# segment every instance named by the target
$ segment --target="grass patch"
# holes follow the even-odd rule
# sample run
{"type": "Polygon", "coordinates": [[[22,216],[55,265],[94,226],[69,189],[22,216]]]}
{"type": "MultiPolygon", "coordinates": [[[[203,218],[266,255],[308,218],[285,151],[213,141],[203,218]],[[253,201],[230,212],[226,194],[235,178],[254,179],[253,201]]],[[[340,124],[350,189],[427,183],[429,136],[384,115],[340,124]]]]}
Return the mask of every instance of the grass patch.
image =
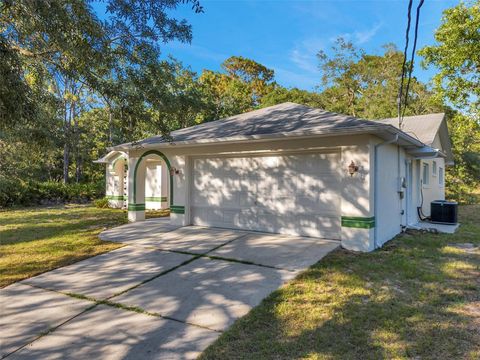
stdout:
{"type": "Polygon", "coordinates": [[[88,205],[61,205],[63,206],[35,207],[1,211],[0,216],[0,288],[14,282],[63,266],[121,247],[121,244],[102,241],[98,239],[98,234],[105,229],[126,223],[126,215],[124,211],[113,209],[101,209],[88,205]]]}
{"type": "Polygon", "coordinates": [[[374,253],[361,254],[340,250],[335,251],[285,286],[272,294],[246,316],[238,321],[201,355],[201,359],[396,359],[480,359],[480,250],[465,250],[457,248],[455,244],[470,243],[480,247],[480,205],[460,206],[459,218],[462,225],[455,235],[417,233],[399,236],[374,253]]]}
{"type": "Polygon", "coordinates": [[[165,217],[170,216],[170,209],[160,209],[158,210],[146,210],[145,213],[147,219],[150,218],[154,218],[165,217]]]}

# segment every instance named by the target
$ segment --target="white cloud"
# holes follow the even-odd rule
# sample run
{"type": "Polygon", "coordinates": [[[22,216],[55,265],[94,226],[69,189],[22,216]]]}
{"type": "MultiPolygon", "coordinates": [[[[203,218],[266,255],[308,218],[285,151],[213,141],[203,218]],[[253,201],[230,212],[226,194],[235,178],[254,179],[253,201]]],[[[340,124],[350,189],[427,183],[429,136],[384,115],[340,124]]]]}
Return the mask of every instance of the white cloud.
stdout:
{"type": "Polygon", "coordinates": [[[309,38],[311,39],[306,39],[298,43],[295,47],[290,53],[289,59],[300,69],[309,73],[318,73],[318,61],[316,57],[317,52],[322,49],[324,45],[324,41],[320,39],[314,38],[309,38]]]}
{"type": "Polygon", "coordinates": [[[339,37],[341,37],[346,40],[350,41],[358,45],[366,43],[372,39],[377,33],[383,25],[382,23],[378,23],[369,29],[362,31],[356,31],[349,33],[344,33],[330,38],[330,41],[333,42],[339,37]]]}
{"type": "Polygon", "coordinates": [[[375,25],[370,29],[363,31],[358,31],[354,32],[354,36],[356,44],[362,44],[367,42],[376,35],[376,34],[382,26],[382,23],[378,23],[375,25]]]}

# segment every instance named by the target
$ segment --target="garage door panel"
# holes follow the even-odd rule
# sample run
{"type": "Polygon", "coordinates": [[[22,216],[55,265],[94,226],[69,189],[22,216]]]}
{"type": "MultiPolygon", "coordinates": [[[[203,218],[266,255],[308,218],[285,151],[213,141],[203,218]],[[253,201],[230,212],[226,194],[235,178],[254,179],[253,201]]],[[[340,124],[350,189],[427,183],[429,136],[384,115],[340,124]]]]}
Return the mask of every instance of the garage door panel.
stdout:
{"type": "Polygon", "coordinates": [[[255,200],[256,198],[254,193],[253,192],[245,191],[241,191],[238,193],[238,197],[239,201],[238,204],[239,208],[250,207],[251,207],[255,206],[255,200]]]}
{"type": "Polygon", "coordinates": [[[223,227],[307,236],[326,237],[336,239],[340,238],[340,197],[338,165],[340,158],[339,153],[331,154],[322,153],[274,156],[258,156],[238,158],[212,158],[193,162],[193,173],[195,178],[192,183],[193,189],[192,223],[200,225],[223,227]]]}
{"type": "Polygon", "coordinates": [[[221,203],[223,207],[239,207],[239,192],[237,191],[228,191],[223,194],[222,201],[221,203]]]}

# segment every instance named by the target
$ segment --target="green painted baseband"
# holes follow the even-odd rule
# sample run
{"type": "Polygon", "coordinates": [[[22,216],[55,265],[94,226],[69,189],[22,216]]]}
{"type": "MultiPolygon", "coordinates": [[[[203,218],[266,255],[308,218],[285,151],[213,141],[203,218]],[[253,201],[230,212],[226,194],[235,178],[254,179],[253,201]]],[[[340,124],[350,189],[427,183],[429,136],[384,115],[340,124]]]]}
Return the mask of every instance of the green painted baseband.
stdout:
{"type": "Polygon", "coordinates": [[[152,202],[167,202],[167,197],[145,197],[145,201],[152,202]]]}
{"type": "Polygon", "coordinates": [[[374,228],[375,226],[375,217],[356,217],[342,216],[341,219],[341,223],[342,227],[360,228],[367,229],[374,228]]]}
{"type": "Polygon", "coordinates": [[[171,213],[180,214],[184,214],[185,212],[185,207],[183,206],[173,205],[169,207],[171,208],[170,209],[171,213]]]}
{"type": "Polygon", "coordinates": [[[145,204],[128,204],[128,211],[144,211],[145,209],[145,204]]]}
{"type": "Polygon", "coordinates": [[[117,195],[106,195],[106,198],[109,200],[127,200],[127,196],[117,195]]]}

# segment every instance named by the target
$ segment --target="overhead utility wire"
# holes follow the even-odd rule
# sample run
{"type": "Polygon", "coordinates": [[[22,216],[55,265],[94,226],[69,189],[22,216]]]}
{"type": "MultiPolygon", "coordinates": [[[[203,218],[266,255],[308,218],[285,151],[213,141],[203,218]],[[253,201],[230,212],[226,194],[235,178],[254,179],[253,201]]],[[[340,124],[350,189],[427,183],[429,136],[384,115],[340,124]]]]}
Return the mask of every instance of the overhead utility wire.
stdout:
{"type": "Polygon", "coordinates": [[[423,6],[424,0],[420,0],[416,10],[416,14],[415,27],[413,48],[412,50],[411,59],[407,67],[407,55],[409,44],[409,35],[411,24],[411,18],[412,0],[409,1],[407,16],[408,16],[406,32],[406,41],[405,45],[401,76],[398,96],[397,99],[397,105],[399,128],[402,128],[403,119],[408,103],[408,96],[412,75],[416,48],[418,36],[418,32],[420,12],[421,7],[423,6]],[[407,84],[405,88],[405,96],[403,93],[404,83],[406,72],[408,72],[408,77],[407,84]]]}
{"type": "Polygon", "coordinates": [[[397,100],[397,107],[399,124],[399,128],[401,128],[401,124],[402,120],[401,121],[402,107],[403,87],[405,75],[407,57],[407,53],[409,44],[409,35],[411,23],[411,11],[413,0],[409,1],[407,16],[408,16],[406,32],[405,36],[406,40],[405,44],[403,61],[400,85],[397,100]]]}
{"type": "Polygon", "coordinates": [[[408,99],[408,94],[413,70],[415,53],[416,49],[418,34],[419,20],[420,14],[420,10],[424,2],[424,0],[420,0],[418,7],[417,5],[416,16],[415,30],[413,46],[410,63],[409,74],[405,92],[405,97],[404,106],[401,117],[402,121],[404,116],[407,105],[408,99]]]}

